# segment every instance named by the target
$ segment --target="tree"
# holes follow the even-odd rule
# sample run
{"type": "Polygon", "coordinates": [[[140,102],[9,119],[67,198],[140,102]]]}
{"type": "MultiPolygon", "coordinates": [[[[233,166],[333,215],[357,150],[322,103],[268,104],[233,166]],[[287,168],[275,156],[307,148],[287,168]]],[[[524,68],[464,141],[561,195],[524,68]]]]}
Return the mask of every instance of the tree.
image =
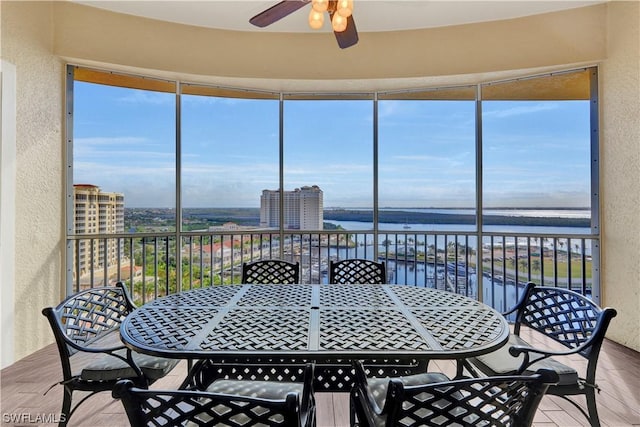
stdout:
{"type": "Polygon", "coordinates": [[[539,259],[534,259],[532,262],[532,267],[533,271],[540,271],[541,264],[539,259]]]}

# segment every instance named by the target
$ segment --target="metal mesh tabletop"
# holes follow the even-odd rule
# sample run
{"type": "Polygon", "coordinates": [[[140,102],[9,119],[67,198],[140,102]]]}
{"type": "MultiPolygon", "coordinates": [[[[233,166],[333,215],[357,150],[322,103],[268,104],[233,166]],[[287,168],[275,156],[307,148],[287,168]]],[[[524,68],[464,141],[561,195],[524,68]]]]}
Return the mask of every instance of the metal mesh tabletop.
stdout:
{"type": "Polygon", "coordinates": [[[140,352],[169,357],[200,359],[225,359],[231,357],[296,357],[315,360],[393,357],[398,358],[446,358],[467,357],[492,351],[507,342],[509,330],[507,322],[498,312],[479,302],[457,294],[431,289],[392,285],[232,285],[197,289],[163,297],[137,309],[126,318],[121,327],[122,340],[130,347],[140,352]]]}

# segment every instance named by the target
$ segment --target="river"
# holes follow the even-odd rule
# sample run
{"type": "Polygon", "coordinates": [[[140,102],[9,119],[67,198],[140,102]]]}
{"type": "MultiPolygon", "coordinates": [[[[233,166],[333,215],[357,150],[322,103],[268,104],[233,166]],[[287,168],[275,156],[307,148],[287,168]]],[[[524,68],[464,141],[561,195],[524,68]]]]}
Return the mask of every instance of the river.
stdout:
{"type": "MultiPolygon", "coordinates": [[[[410,285],[444,289],[453,282],[455,266],[434,265],[422,262],[410,263],[388,259],[386,264],[390,283],[405,283],[410,285]]],[[[399,224],[379,223],[379,231],[391,233],[387,236],[379,237],[380,241],[387,238],[394,243],[409,236],[418,244],[425,241],[425,233],[447,232],[437,236],[439,248],[445,247],[445,240],[457,231],[464,232],[474,232],[476,226],[444,224],[399,224]]],[[[521,292],[521,288],[517,289],[514,281],[508,281],[505,287],[502,278],[482,275],[483,301],[501,311],[513,306],[521,292]]],[[[484,228],[488,232],[527,234],[534,234],[584,236],[587,243],[591,232],[590,228],[580,227],[510,226],[488,226],[484,228]]],[[[366,242],[355,248],[331,248],[322,254],[327,257],[340,259],[357,257],[373,259],[373,235],[366,234],[366,242]]],[[[458,283],[471,297],[477,297],[478,276],[475,269],[462,267],[462,280],[458,279],[458,283]]],[[[373,222],[345,221],[325,221],[347,230],[360,231],[368,231],[373,229],[373,222]]],[[[578,216],[586,215],[585,211],[562,211],[555,212],[559,215],[578,216]]],[[[589,257],[591,250],[589,244],[584,250],[589,257]]],[[[514,211],[499,211],[501,213],[522,214],[514,211]]],[[[472,236],[469,245],[477,247],[472,236]]],[[[540,210],[534,213],[541,216],[546,211],[540,210]]],[[[385,248],[380,244],[379,252],[384,253],[385,248]]],[[[534,212],[528,210],[526,213],[532,215],[534,212]]],[[[525,284],[521,281],[520,286],[525,284]]]]}

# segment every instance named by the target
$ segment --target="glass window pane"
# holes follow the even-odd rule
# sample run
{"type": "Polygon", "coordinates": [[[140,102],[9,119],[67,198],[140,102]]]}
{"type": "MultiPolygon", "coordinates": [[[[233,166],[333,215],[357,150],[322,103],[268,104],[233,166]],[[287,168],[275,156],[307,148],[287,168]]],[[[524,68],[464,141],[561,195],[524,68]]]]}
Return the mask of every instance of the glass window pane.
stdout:
{"type": "Polygon", "coordinates": [[[277,100],[233,99],[209,96],[182,95],[182,167],[181,174],[182,184],[183,230],[200,230],[212,227],[224,227],[225,223],[256,228],[260,225],[260,202],[263,189],[279,188],[279,106],[277,100]]]}
{"type": "Polygon", "coordinates": [[[104,227],[90,218],[90,210],[85,210],[86,215],[75,216],[77,234],[83,234],[80,222],[84,222],[84,232],[90,234],[98,232],[148,232],[175,229],[175,211],[164,211],[161,220],[147,208],[175,208],[175,94],[88,83],[76,81],[74,85],[73,174],[74,184],[89,184],[96,187],[101,195],[120,194],[124,202],[124,224],[115,229],[103,223],[104,227]]]}
{"type": "Polygon", "coordinates": [[[483,223],[486,230],[544,231],[541,227],[571,227],[566,231],[577,232],[589,232],[591,171],[590,158],[590,101],[552,101],[483,101],[483,223]]]}
{"type": "Polygon", "coordinates": [[[470,101],[389,100],[379,102],[379,183],[380,229],[440,230],[444,229],[471,230],[475,227],[476,167],[475,140],[475,103],[470,101]]]}

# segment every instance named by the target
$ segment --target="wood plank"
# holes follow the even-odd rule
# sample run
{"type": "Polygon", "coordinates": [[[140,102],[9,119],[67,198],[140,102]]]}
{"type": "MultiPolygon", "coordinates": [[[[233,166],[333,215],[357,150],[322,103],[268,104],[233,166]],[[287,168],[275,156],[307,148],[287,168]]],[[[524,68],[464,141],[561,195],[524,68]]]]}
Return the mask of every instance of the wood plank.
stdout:
{"type": "MultiPolygon", "coordinates": [[[[0,374],[0,405],[4,416],[14,417],[15,425],[31,424],[28,417],[58,414],[62,400],[62,387],[58,385],[43,395],[50,386],[60,380],[61,372],[56,345],[49,345],[2,370],[0,374]]],[[[640,354],[615,343],[606,340],[602,348],[601,361],[598,367],[598,381],[603,391],[597,396],[599,411],[603,427],[625,427],[640,424],[640,354]]],[[[120,402],[113,400],[109,393],[102,393],[90,399],[72,418],[72,426],[118,427],[129,425],[120,402]]],[[[534,421],[534,427],[553,427],[588,426],[586,419],[571,404],[556,396],[545,396],[542,401],[534,421]]],[[[341,427],[349,425],[349,402],[347,393],[316,393],[318,427],[341,427]]],[[[182,362],[166,377],[155,383],[151,388],[177,388],[187,373],[186,362],[182,362]]],[[[455,375],[455,360],[432,360],[429,365],[429,371],[439,371],[451,376],[455,375]]],[[[584,397],[576,397],[576,401],[584,406],[584,397]]],[[[540,345],[552,344],[540,339],[540,345]]],[[[580,364],[582,361],[572,359],[572,363],[580,364]]]]}
{"type": "Polygon", "coordinates": [[[350,423],[350,414],[349,397],[349,393],[333,393],[333,410],[335,422],[334,426],[325,426],[328,427],[348,427],[350,423]]]}
{"type": "Polygon", "coordinates": [[[335,416],[332,409],[333,407],[333,393],[321,392],[323,393],[315,393],[316,403],[316,409],[317,425],[318,427],[325,426],[332,426],[336,424],[335,416]]]}

